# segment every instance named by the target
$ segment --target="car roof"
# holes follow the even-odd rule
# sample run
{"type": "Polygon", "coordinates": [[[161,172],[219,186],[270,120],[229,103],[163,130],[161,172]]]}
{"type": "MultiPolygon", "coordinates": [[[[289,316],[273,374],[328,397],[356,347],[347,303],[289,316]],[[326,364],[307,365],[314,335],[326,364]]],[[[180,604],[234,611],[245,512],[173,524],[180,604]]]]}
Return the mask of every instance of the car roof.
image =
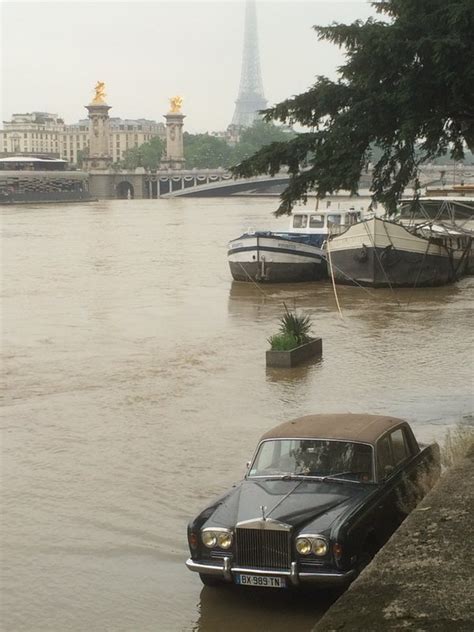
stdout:
{"type": "Polygon", "coordinates": [[[387,431],[401,424],[407,424],[404,420],[388,416],[365,414],[317,414],[303,416],[283,423],[269,430],[262,436],[260,440],[290,438],[311,438],[358,441],[373,444],[387,431]]]}

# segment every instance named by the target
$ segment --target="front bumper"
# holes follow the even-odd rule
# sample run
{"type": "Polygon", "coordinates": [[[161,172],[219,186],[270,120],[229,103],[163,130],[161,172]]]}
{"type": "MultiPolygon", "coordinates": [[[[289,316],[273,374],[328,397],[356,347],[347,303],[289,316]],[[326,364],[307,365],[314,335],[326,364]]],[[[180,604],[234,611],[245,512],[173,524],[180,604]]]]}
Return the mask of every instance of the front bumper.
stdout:
{"type": "Polygon", "coordinates": [[[189,570],[207,575],[211,575],[219,577],[228,582],[233,582],[233,575],[239,573],[270,577],[284,577],[288,579],[290,585],[297,586],[303,583],[311,583],[329,587],[332,586],[343,586],[349,584],[355,577],[356,573],[355,568],[345,572],[337,571],[324,571],[316,570],[312,572],[302,571],[298,570],[296,562],[292,562],[290,570],[259,569],[239,567],[231,567],[231,559],[224,556],[222,565],[199,562],[190,558],[186,561],[186,565],[189,570]]]}

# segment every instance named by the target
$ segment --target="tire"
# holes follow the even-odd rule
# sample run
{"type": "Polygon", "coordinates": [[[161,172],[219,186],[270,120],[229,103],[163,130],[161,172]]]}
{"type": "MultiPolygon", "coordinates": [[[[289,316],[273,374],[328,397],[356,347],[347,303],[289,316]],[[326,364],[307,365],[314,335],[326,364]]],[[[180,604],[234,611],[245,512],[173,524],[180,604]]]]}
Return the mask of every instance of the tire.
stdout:
{"type": "Polygon", "coordinates": [[[199,573],[200,578],[202,582],[205,586],[214,587],[218,587],[223,585],[224,581],[218,577],[201,573],[199,573]]]}

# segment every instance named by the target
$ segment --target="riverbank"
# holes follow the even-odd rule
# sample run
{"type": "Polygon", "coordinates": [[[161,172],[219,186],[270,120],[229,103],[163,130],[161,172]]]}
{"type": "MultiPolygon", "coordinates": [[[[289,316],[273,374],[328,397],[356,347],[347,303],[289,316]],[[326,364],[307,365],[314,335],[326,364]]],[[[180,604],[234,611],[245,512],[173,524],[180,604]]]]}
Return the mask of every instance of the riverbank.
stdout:
{"type": "Polygon", "coordinates": [[[330,632],[334,631],[369,632],[398,630],[440,632],[448,631],[466,632],[474,630],[474,558],[472,544],[474,513],[474,448],[471,448],[466,458],[445,473],[438,484],[415,509],[361,575],[317,624],[312,632],[330,632]]]}

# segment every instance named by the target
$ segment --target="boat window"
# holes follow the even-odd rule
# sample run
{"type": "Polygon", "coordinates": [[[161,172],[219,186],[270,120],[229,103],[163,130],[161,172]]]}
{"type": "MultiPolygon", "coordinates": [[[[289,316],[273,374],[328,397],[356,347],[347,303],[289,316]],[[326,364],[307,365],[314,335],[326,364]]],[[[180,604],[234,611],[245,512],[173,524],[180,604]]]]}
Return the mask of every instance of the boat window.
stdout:
{"type": "Polygon", "coordinates": [[[347,224],[351,225],[356,223],[360,220],[361,216],[360,212],[349,212],[347,216],[347,224]]]}
{"type": "Polygon", "coordinates": [[[317,215],[310,215],[309,220],[309,227],[312,228],[320,228],[324,226],[324,216],[319,214],[317,215]]]}
{"type": "Polygon", "coordinates": [[[306,228],[307,224],[308,216],[305,214],[298,214],[294,216],[293,221],[293,228],[306,228]]]}
{"type": "Polygon", "coordinates": [[[333,225],[340,225],[341,223],[341,215],[339,214],[329,214],[327,217],[328,226],[332,224],[333,225]]]}

